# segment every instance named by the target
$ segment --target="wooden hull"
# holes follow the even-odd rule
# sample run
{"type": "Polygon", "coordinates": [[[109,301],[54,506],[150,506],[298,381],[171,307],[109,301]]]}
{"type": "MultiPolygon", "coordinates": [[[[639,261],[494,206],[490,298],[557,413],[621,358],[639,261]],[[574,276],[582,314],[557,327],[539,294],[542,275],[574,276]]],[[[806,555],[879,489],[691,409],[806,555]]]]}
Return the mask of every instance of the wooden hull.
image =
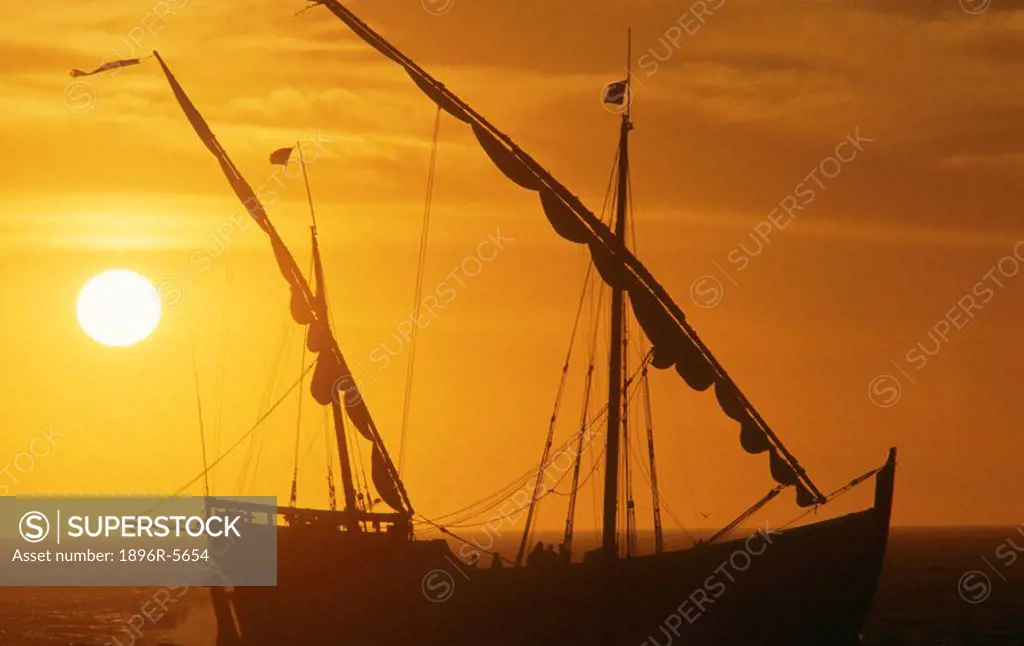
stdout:
{"type": "Polygon", "coordinates": [[[777,533],[763,529],[742,539],[678,551],[609,562],[557,563],[518,568],[479,569],[463,566],[442,541],[409,541],[390,536],[332,533],[312,534],[310,529],[280,528],[278,587],[214,589],[215,607],[221,627],[220,646],[342,645],[346,646],[469,645],[517,646],[623,644],[630,646],[847,646],[857,643],[859,631],[867,617],[881,571],[889,527],[895,465],[895,452],[877,477],[875,506],[865,511],[777,533]]]}

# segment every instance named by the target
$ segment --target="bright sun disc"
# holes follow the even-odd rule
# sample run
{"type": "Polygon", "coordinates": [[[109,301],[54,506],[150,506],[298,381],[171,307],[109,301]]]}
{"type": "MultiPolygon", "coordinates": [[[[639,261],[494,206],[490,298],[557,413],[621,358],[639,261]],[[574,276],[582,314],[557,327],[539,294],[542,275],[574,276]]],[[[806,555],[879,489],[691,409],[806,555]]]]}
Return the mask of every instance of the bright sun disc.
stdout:
{"type": "Polygon", "coordinates": [[[106,271],[90,279],[80,291],[77,302],[77,317],[82,330],[94,340],[104,345],[118,347],[131,345],[147,338],[155,329],[161,317],[162,305],[158,292],[146,278],[131,270],[116,269],[106,271]]]}

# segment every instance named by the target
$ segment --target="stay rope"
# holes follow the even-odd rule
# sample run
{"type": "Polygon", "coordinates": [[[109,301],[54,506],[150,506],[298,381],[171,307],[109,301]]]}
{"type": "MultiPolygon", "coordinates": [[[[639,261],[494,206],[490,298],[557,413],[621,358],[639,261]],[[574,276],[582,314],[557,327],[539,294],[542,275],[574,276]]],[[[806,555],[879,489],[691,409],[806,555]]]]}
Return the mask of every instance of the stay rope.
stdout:
{"type": "Polygon", "coordinates": [[[418,311],[421,303],[424,277],[431,210],[434,190],[441,115],[441,109],[438,105],[434,123],[426,193],[420,243],[416,283],[412,311],[414,325],[411,331],[409,355],[407,369],[398,460],[398,471],[400,478],[403,473],[412,397],[415,362],[418,334],[418,311]]]}
{"type": "MultiPolygon", "coordinates": [[[[549,426],[541,459],[536,476],[535,494],[540,487],[549,458],[554,436],[555,428],[565,388],[574,347],[588,291],[590,278],[593,268],[592,260],[587,267],[571,334],[550,419],[549,426]]],[[[532,496],[520,545],[516,560],[517,565],[521,563],[533,534],[533,527],[538,497],[532,496]]]]}
{"type": "Polygon", "coordinates": [[[183,493],[191,486],[203,478],[246,440],[250,438],[262,424],[287,398],[300,384],[305,375],[309,373],[315,366],[315,362],[311,362],[299,377],[276,402],[272,404],[266,412],[257,419],[253,426],[225,451],[208,465],[204,470],[173,493],[169,497],[173,498],[183,493]]]}
{"type": "MultiPolygon", "coordinates": [[[[537,473],[537,468],[532,468],[514,481],[491,494],[454,512],[450,512],[434,519],[433,523],[445,518],[452,518],[444,526],[465,526],[466,521],[479,517],[500,505],[537,473]]],[[[592,427],[606,418],[608,408],[606,404],[595,413],[588,423],[588,427],[592,427]]],[[[653,353],[649,353],[644,359],[638,368],[627,381],[631,382],[641,373],[642,369],[648,365],[653,357],[653,353]]],[[[575,434],[554,449],[559,455],[568,448],[571,443],[578,439],[575,434]]],[[[557,487],[570,472],[566,471],[554,486],[557,487]]],[[[550,460],[543,467],[542,471],[551,465],[555,460],[550,460]]],[[[518,507],[509,515],[513,515],[526,507],[518,507]]],[[[542,497],[552,491],[548,489],[546,493],[538,497],[542,497]]],[[[635,396],[635,391],[629,396],[635,396]]]]}
{"type": "MultiPolygon", "coordinates": [[[[297,404],[295,445],[294,450],[293,475],[290,492],[289,507],[295,507],[297,503],[297,488],[300,463],[301,432],[302,422],[302,411],[303,393],[300,392],[297,404]]],[[[307,330],[302,343],[301,352],[300,367],[306,364],[306,353],[309,335],[309,331],[307,330]]],[[[309,275],[313,276],[314,270],[314,262],[312,257],[310,263],[309,275]]],[[[301,391],[302,378],[300,375],[300,389],[301,391]]],[[[322,290],[322,286],[317,287],[322,290]]]]}

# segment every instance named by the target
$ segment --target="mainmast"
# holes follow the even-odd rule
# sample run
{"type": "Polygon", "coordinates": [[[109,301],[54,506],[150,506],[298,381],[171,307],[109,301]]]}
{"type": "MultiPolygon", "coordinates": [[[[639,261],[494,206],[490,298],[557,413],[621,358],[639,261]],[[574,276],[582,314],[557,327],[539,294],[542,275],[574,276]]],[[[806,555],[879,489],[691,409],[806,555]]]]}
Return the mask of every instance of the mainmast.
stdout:
{"type": "MultiPolygon", "coordinates": [[[[622,400],[624,381],[623,354],[624,332],[624,291],[621,286],[612,286],[608,405],[607,414],[608,422],[606,451],[602,549],[607,557],[617,557],[617,526],[618,486],[622,400]]],[[[618,176],[616,218],[614,225],[614,235],[624,246],[628,201],[628,175],[629,171],[628,138],[632,125],[630,118],[631,91],[631,65],[627,64],[627,76],[624,99],[625,109],[621,118],[618,163],[618,176]]],[[[628,51],[631,59],[631,33],[628,51]]]]}
{"type": "MultiPolygon", "coordinates": [[[[456,119],[469,125],[484,151],[507,178],[525,189],[537,192],[549,223],[561,237],[573,243],[586,245],[603,282],[626,291],[641,328],[653,346],[649,362],[660,371],[672,367],[691,389],[705,391],[711,388],[723,412],[739,424],[741,447],[749,454],[767,454],[771,475],[781,486],[795,486],[797,505],[806,507],[826,502],[825,496],[689,323],[684,312],[652,274],[612,231],[563,184],[496,126],[336,0],[312,0],[316,4],[323,5],[369,45],[404,69],[419,89],[438,106],[456,119]]],[[[615,514],[605,515],[613,537],[609,544],[614,545],[615,514]]],[[[385,465],[396,484],[401,486],[397,471],[385,465]]],[[[627,155],[622,147],[624,166],[628,169],[627,155]]],[[[623,129],[629,126],[628,105],[623,129]]],[[[614,511],[615,492],[613,488],[611,506],[614,511]]],[[[607,477],[615,479],[617,473],[613,470],[607,477]]],[[[617,435],[608,442],[618,442],[617,435]]]]}

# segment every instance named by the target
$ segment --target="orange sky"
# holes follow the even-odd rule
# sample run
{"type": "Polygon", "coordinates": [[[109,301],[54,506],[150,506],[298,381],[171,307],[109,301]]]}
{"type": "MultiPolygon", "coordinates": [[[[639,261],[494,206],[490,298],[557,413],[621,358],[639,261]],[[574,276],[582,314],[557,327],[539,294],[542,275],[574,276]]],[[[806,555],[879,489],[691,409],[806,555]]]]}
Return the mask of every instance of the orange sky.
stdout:
{"type": "MultiPolygon", "coordinates": [[[[997,0],[983,13],[969,14],[954,3],[808,2],[707,1],[702,19],[684,2],[610,0],[427,2],[400,3],[358,2],[352,8],[532,153],[593,209],[599,211],[616,143],[617,121],[598,101],[603,84],[623,77],[625,26],[631,24],[638,67],[633,158],[638,254],[688,314],[689,320],[818,483],[826,491],[881,463],[890,444],[901,448],[894,523],[939,525],[1019,523],[1015,502],[1024,496],[1019,398],[1011,391],[1023,357],[1024,276],[1012,276],[1023,233],[1019,211],[1024,152],[1020,84],[1024,14],[997,0]],[[846,137],[871,139],[758,253],[752,233],[846,137]],[[693,303],[690,285],[707,275],[723,290],[717,306],[693,303]],[[923,365],[916,344],[934,350],[937,328],[947,337],[923,365]],[[970,293],[978,306],[968,315],[954,309],[970,293]]],[[[247,227],[218,168],[188,126],[153,61],[75,86],[65,71],[158,48],[254,187],[271,180],[270,149],[316,138],[324,147],[309,169],[320,220],[333,315],[342,349],[367,369],[357,376],[387,442],[397,452],[407,351],[380,370],[369,358],[410,312],[434,107],[398,68],[364,45],[322,8],[293,17],[301,2],[264,0],[244,6],[221,0],[97,1],[12,4],[1,28],[0,134],[6,154],[0,157],[0,287],[4,431],[0,436],[0,483],[11,493],[174,491],[201,470],[191,357],[195,348],[210,441],[226,448],[299,375],[298,327],[286,320],[287,290],[260,229],[247,227]],[[74,319],[75,295],[87,278],[110,267],[128,267],[183,291],[151,339],[127,349],[104,348],[85,337],[74,319]],[[32,464],[12,461],[52,423],[58,444],[32,464]],[[223,254],[217,229],[233,237],[223,254]]],[[[463,123],[443,119],[425,289],[429,292],[496,230],[513,239],[421,334],[405,479],[416,510],[433,517],[476,500],[532,467],[540,454],[586,262],[581,250],[553,234],[535,198],[498,174],[463,123]]],[[[746,455],[710,393],[693,393],[671,373],[653,380],[662,491],[686,526],[722,526],[771,487],[766,457],[746,455]]],[[[268,420],[251,450],[260,455],[256,479],[239,480],[248,444],[213,475],[216,492],[288,495],[297,404],[293,396],[268,420]]],[[[308,219],[301,184],[285,179],[267,209],[304,268],[308,261],[308,219]]],[[[316,443],[302,472],[300,504],[325,505],[323,447],[316,443]]],[[[558,437],[567,438],[579,415],[582,363],[573,364],[558,437]]],[[[320,427],[320,412],[306,399],[302,450],[320,427]]],[[[764,513],[781,522],[795,515],[790,492],[764,513]]],[[[546,504],[542,525],[559,527],[562,510],[557,499],[546,504]]],[[[637,516],[646,528],[650,509],[641,478],[637,516]]],[[[868,504],[869,487],[834,511],[868,504]]],[[[582,503],[580,524],[593,524],[592,504],[582,503]]]]}

